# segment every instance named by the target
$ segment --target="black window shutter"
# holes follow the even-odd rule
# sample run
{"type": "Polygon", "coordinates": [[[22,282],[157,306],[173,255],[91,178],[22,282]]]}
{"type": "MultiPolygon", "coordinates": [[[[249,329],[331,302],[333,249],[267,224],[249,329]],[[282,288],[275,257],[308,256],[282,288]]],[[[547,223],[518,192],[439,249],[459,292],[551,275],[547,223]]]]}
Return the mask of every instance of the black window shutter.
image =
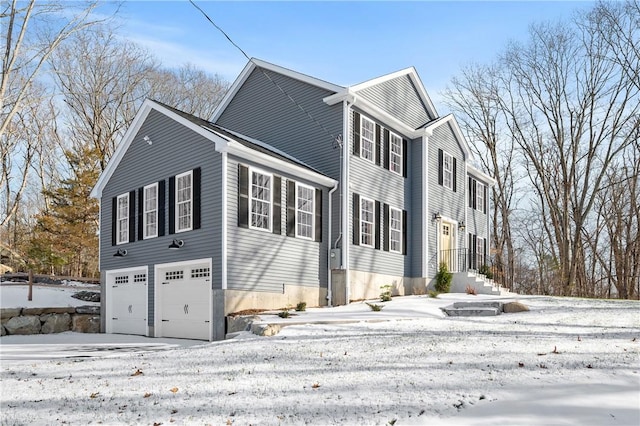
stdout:
{"type": "Polygon", "coordinates": [[[138,228],[137,226],[138,232],[138,240],[143,240],[144,236],[144,222],[143,218],[144,206],[144,188],[138,188],[138,228]]]}
{"type": "Polygon", "coordinates": [[[375,201],[375,247],[376,249],[380,249],[381,225],[381,204],[379,201],[375,201]]]}
{"type": "Polygon", "coordinates": [[[136,191],[134,190],[129,192],[129,242],[134,242],[136,238],[135,231],[136,207],[135,203],[136,195],[136,191]]]}
{"type": "Polygon", "coordinates": [[[193,170],[193,223],[193,229],[201,229],[201,168],[199,167],[193,170]]]}
{"type": "Polygon", "coordinates": [[[478,269],[480,266],[477,262],[477,235],[473,235],[473,261],[473,267],[474,269],[478,269]]]}
{"type": "Polygon", "coordinates": [[[360,245],[360,196],[354,192],[353,197],[353,245],[360,245]]]}
{"type": "Polygon", "coordinates": [[[353,151],[354,155],[360,156],[360,114],[354,111],[353,126],[353,151]]]}
{"type": "Polygon", "coordinates": [[[169,177],[169,234],[174,234],[175,232],[175,176],[169,177]]]}
{"type": "Polygon", "coordinates": [[[389,251],[390,245],[390,233],[391,229],[390,224],[390,212],[389,205],[383,202],[383,222],[386,226],[383,235],[383,251],[389,251]]]}
{"type": "Polygon", "coordinates": [[[273,212],[272,233],[280,235],[281,233],[281,187],[282,185],[280,176],[273,176],[273,212]]]}
{"type": "Polygon", "coordinates": [[[474,186],[473,179],[474,178],[470,177],[468,179],[468,207],[472,208],[473,206],[473,188],[474,186]]]}
{"type": "Polygon", "coordinates": [[[402,150],[402,173],[405,178],[408,176],[407,165],[408,167],[408,141],[405,139],[403,139],[402,150]]]}
{"type": "Polygon", "coordinates": [[[248,228],[249,220],[249,173],[248,168],[240,163],[238,166],[238,227],[248,228]]]}
{"type": "Polygon", "coordinates": [[[483,238],[483,254],[484,258],[482,260],[482,264],[485,265],[486,263],[486,259],[488,258],[487,253],[487,242],[486,238],[483,238]]]}
{"type": "Polygon", "coordinates": [[[383,167],[388,170],[389,170],[390,166],[390,134],[389,130],[385,128],[383,132],[384,145],[383,148],[383,167]]]}
{"type": "Polygon", "coordinates": [[[443,153],[442,149],[438,149],[438,183],[439,185],[443,185],[443,153]]]}
{"type": "Polygon", "coordinates": [[[165,195],[166,189],[165,180],[158,181],[158,236],[165,236],[165,225],[166,193],[165,195]]]}
{"type": "Polygon", "coordinates": [[[474,179],[473,184],[472,194],[473,200],[473,208],[478,210],[479,206],[477,206],[477,183],[474,179]]]}
{"type": "Polygon", "coordinates": [[[287,182],[287,192],[286,196],[287,198],[286,205],[287,203],[286,220],[286,235],[290,237],[295,237],[296,233],[295,231],[296,225],[296,188],[295,181],[289,180],[287,182]]]}
{"type": "Polygon", "coordinates": [[[117,197],[113,197],[112,200],[112,216],[111,220],[112,236],[112,246],[115,246],[117,243],[117,237],[116,239],[117,233],[117,197]]]}
{"type": "Polygon", "coordinates": [[[455,157],[453,157],[453,167],[452,180],[453,180],[452,184],[452,188],[454,192],[457,192],[457,162],[455,157]]]}
{"type": "Polygon", "coordinates": [[[405,255],[407,254],[407,211],[403,209],[402,214],[402,225],[401,223],[402,229],[402,254],[405,255]]]}
{"type": "Polygon", "coordinates": [[[316,189],[315,192],[315,241],[320,242],[322,241],[322,189],[316,189]]]}
{"type": "Polygon", "coordinates": [[[467,253],[468,259],[467,263],[469,269],[474,269],[473,264],[473,236],[470,232],[468,235],[468,246],[467,253]]]}
{"type": "Polygon", "coordinates": [[[483,185],[484,196],[483,201],[483,213],[487,214],[487,207],[488,203],[487,196],[488,191],[487,190],[487,186],[485,185],[483,185]]]}
{"type": "Polygon", "coordinates": [[[382,140],[381,142],[381,127],[378,123],[375,126],[375,153],[374,157],[376,166],[377,165],[381,165],[381,159],[380,157],[382,140]]]}

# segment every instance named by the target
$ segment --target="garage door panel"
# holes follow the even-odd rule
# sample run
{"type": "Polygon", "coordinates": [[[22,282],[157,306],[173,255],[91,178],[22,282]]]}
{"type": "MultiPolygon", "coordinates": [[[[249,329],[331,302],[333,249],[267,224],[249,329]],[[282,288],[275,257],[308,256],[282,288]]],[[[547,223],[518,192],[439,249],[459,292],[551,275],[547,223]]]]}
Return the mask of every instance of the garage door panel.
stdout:
{"type": "Polygon", "coordinates": [[[119,272],[107,272],[107,285],[108,289],[107,300],[108,314],[107,318],[108,326],[108,330],[113,333],[127,334],[146,335],[148,331],[147,324],[147,275],[146,268],[142,269],[119,272]]]}

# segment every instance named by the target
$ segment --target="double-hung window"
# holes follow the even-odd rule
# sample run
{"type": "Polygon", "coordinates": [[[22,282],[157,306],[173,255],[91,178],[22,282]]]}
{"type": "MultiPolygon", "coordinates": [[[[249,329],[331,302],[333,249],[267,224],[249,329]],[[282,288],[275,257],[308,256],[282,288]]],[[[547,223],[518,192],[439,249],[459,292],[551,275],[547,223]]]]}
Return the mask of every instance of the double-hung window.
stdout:
{"type": "Polygon", "coordinates": [[[375,225],[375,201],[364,198],[360,198],[360,245],[374,247],[375,225]]]}
{"type": "Polygon", "coordinates": [[[477,268],[480,269],[485,263],[485,255],[484,251],[485,247],[485,239],[477,236],[476,241],[476,250],[477,268]]]}
{"type": "Polygon", "coordinates": [[[375,162],[375,126],[374,122],[363,116],[361,118],[361,140],[360,147],[361,151],[360,154],[361,158],[366,159],[372,162],[375,162]]]}
{"type": "Polygon", "coordinates": [[[116,213],[117,211],[116,224],[117,228],[116,235],[116,244],[121,244],[129,242],[129,193],[125,193],[117,197],[117,206],[116,213]]]}
{"type": "Polygon", "coordinates": [[[144,232],[143,239],[158,237],[158,182],[144,187],[143,192],[144,201],[143,206],[144,210],[143,215],[143,226],[144,232]]]}
{"type": "Polygon", "coordinates": [[[271,230],[272,198],[272,176],[258,171],[252,170],[251,175],[251,185],[249,193],[250,197],[250,227],[257,229],[271,230]]]}
{"type": "Polygon", "coordinates": [[[402,235],[403,217],[402,210],[390,207],[389,210],[389,250],[393,252],[402,253],[402,235]]]}
{"type": "Polygon", "coordinates": [[[176,185],[176,232],[188,231],[192,229],[192,218],[193,206],[192,202],[193,198],[192,171],[175,176],[176,185]]]}
{"type": "Polygon", "coordinates": [[[482,211],[484,210],[484,185],[480,182],[476,181],[476,187],[475,191],[476,199],[476,209],[482,211]]]}
{"type": "Polygon", "coordinates": [[[314,207],[315,189],[311,187],[298,183],[296,183],[296,237],[311,239],[314,239],[314,207]]]}
{"type": "Polygon", "coordinates": [[[443,154],[443,186],[453,190],[453,156],[445,152],[443,154]]]}
{"type": "Polygon", "coordinates": [[[402,166],[403,162],[402,156],[404,155],[403,150],[403,143],[402,139],[397,135],[393,133],[389,133],[390,138],[389,143],[389,169],[401,175],[403,174],[402,166]]]}

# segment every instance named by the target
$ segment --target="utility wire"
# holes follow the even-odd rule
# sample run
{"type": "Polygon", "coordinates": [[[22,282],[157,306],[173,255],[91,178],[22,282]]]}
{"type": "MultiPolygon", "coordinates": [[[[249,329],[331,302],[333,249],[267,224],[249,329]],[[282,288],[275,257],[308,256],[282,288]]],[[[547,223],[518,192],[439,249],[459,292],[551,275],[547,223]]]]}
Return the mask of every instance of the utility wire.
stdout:
{"type": "Polygon", "coordinates": [[[253,61],[241,47],[232,40],[228,34],[211,19],[205,11],[196,4],[193,0],[188,0],[213,26],[226,37],[229,42],[241,52],[248,61],[253,63],[272,84],[286,97],[326,133],[334,140],[334,147],[338,146],[342,146],[342,140],[341,136],[336,136],[331,132],[319,121],[299,103],[280,86],[275,80],[271,78],[265,70],[253,61]]]}

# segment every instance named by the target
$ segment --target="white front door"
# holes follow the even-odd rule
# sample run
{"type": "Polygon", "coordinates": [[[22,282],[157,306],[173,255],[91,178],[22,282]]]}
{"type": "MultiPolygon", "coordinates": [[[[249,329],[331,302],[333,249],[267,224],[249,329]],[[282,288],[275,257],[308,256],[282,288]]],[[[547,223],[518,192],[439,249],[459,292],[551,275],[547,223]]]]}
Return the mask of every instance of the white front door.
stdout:
{"type": "Polygon", "coordinates": [[[439,251],[439,263],[444,262],[447,266],[448,270],[452,271],[456,270],[456,255],[454,233],[454,223],[443,221],[440,226],[439,251]]]}
{"type": "Polygon", "coordinates": [[[158,328],[156,336],[207,340],[211,340],[211,266],[210,262],[194,263],[190,262],[167,265],[161,265],[157,266],[156,305],[156,323],[158,328]]]}
{"type": "Polygon", "coordinates": [[[105,306],[106,318],[105,324],[107,333],[113,333],[143,335],[148,335],[147,315],[148,311],[147,301],[148,297],[148,280],[147,267],[106,271],[106,302],[105,306]]]}

